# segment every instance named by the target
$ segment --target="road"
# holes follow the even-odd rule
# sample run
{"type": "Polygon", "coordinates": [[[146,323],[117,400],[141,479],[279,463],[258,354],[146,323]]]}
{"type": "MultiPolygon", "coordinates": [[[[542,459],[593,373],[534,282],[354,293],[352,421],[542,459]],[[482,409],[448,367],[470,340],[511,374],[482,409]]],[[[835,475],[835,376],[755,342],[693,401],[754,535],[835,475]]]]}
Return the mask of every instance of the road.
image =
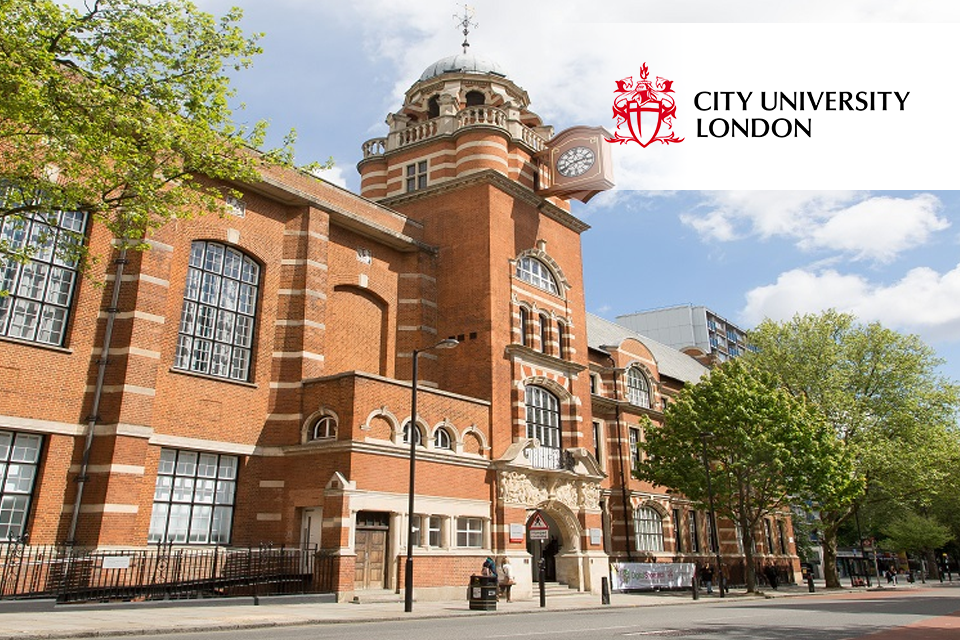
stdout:
{"type": "MultiPolygon", "coordinates": [[[[597,609],[592,611],[553,611],[516,615],[493,613],[470,617],[399,620],[370,623],[349,623],[176,635],[181,640],[263,640],[322,640],[326,639],[349,640],[487,640],[594,639],[695,638],[699,640],[850,640],[864,638],[871,640],[960,640],[960,594],[951,589],[919,589],[910,591],[866,592],[756,600],[732,599],[636,608],[597,609]]],[[[170,636],[143,636],[153,638],[170,636]]]]}

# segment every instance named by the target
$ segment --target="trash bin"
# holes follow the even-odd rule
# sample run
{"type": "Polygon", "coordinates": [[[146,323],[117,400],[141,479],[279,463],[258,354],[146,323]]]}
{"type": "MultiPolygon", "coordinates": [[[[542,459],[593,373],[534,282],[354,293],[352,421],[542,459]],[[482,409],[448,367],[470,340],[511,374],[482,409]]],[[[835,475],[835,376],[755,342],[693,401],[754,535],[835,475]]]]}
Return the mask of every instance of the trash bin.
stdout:
{"type": "Polygon", "coordinates": [[[470,610],[493,611],[497,610],[497,597],[498,587],[497,578],[493,576],[472,575],[470,581],[468,596],[470,610]]]}

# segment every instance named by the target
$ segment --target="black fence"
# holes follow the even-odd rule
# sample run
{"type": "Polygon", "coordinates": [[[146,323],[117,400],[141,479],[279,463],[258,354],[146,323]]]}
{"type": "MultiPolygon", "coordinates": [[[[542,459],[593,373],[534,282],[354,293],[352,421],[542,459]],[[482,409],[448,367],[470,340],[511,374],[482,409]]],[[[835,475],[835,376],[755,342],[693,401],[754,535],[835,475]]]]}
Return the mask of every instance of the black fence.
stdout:
{"type": "Polygon", "coordinates": [[[254,548],[187,548],[164,545],[142,550],[88,550],[59,546],[32,546],[12,542],[0,547],[0,599],[55,598],[60,602],[123,601],[277,595],[332,592],[337,568],[335,556],[318,553],[315,548],[261,546],[254,548]]]}

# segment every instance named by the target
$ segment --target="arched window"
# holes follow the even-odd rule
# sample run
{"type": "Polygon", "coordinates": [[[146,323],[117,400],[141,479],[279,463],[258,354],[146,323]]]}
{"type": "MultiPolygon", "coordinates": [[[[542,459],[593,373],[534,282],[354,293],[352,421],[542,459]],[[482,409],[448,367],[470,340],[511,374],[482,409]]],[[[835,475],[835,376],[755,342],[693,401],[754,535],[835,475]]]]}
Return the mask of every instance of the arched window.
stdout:
{"type": "Polygon", "coordinates": [[[517,261],[516,277],[537,287],[558,295],[559,290],[554,276],[546,266],[546,265],[539,260],[530,256],[524,256],[517,261]]]}
{"type": "Polygon", "coordinates": [[[650,408],[650,397],[649,388],[646,377],[638,367],[632,367],[626,371],[627,397],[629,403],[646,408],[650,408]]]}
{"type": "Polygon", "coordinates": [[[519,327],[521,336],[520,339],[520,343],[524,346],[529,346],[529,311],[524,307],[520,307],[519,312],[519,327]]]}
{"type": "MultiPolygon", "coordinates": [[[[405,445],[410,443],[410,423],[409,421],[404,424],[403,429],[403,437],[402,441],[405,445]]],[[[422,435],[421,431],[419,427],[414,427],[414,433],[415,443],[418,447],[422,445],[422,435]]]]}
{"type": "Polygon", "coordinates": [[[468,91],[465,96],[466,100],[466,106],[477,106],[485,104],[485,97],[483,93],[479,91],[468,91]]]}
{"type": "Polygon", "coordinates": [[[336,418],[330,415],[323,415],[316,419],[311,426],[308,432],[308,440],[314,440],[327,439],[335,437],[337,425],[336,418]]]}
{"type": "Polygon", "coordinates": [[[662,517],[656,510],[650,507],[639,507],[634,514],[634,518],[636,537],[636,550],[641,551],[663,551],[664,547],[662,517]]]}
{"type": "MultiPolygon", "coordinates": [[[[79,249],[83,243],[87,217],[83,212],[54,211],[41,213],[25,213],[20,216],[5,215],[0,232],[0,291],[6,292],[0,299],[0,335],[45,344],[63,346],[69,313],[78,276],[78,261],[79,249]],[[23,261],[12,258],[10,254],[30,250],[30,259],[23,261]]],[[[0,185],[0,203],[6,200],[4,190],[0,185]]]]}
{"type": "Polygon", "coordinates": [[[434,94],[428,101],[428,118],[432,119],[438,117],[440,113],[439,102],[439,96],[434,94]]]}
{"type": "Polygon", "coordinates": [[[452,449],[452,441],[449,433],[445,428],[440,428],[435,432],[434,439],[434,449],[448,450],[452,449]]]}
{"type": "Polygon", "coordinates": [[[194,241],[192,245],[184,295],[184,304],[181,316],[175,362],[177,368],[229,379],[247,381],[249,377],[257,305],[260,268],[254,260],[237,250],[216,242],[194,241]]]}
{"type": "Polygon", "coordinates": [[[541,387],[531,385],[526,387],[525,395],[526,413],[527,437],[539,439],[541,447],[560,449],[560,423],[559,400],[554,394],[541,387]]]}
{"type": "Polygon", "coordinates": [[[548,353],[549,349],[550,328],[550,324],[548,316],[544,314],[540,314],[539,317],[540,343],[541,343],[540,348],[541,352],[548,353]]]}
{"type": "Polygon", "coordinates": [[[558,357],[565,358],[567,354],[567,348],[566,341],[567,343],[566,327],[562,321],[557,321],[557,335],[558,353],[558,357]]]}

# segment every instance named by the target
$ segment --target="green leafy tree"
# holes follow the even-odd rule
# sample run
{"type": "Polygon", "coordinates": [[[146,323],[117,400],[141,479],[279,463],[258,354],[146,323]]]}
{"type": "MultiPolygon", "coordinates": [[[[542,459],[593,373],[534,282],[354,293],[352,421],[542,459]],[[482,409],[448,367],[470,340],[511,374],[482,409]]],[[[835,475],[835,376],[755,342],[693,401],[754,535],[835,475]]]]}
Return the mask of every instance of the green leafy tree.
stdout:
{"type": "Polygon", "coordinates": [[[937,565],[933,551],[942,547],[955,538],[949,527],[942,524],[935,518],[908,511],[903,513],[895,520],[886,525],[883,529],[886,538],[880,542],[880,546],[885,549],[910,553],[924,557],[928,565],[936,575],[937,565]]]}
{"type": "Polygon", "coordinates": [[[662,426],[648,422],[642,447],[646,455],[635,471],[639,478],[676,489],[704,507],[708,502],[704,457],[709,460],[711,481],[718,515],[728,518],[738,525],[746,560],[748,592],[756,590],[753,535],[765,516],[786,509],[792,500],[808,495],[822,484],[852,480],[843,458],[837,455],[833,434],[816,415],[808,411],[803,401],[780,388],[772,377],[737,359],[725,363],[712,370],[706,379],[684,389],[668,407],[662,426]]]}
{"type": "MultiPolygon", "coordinates": [[[[257,179],[257,162],[291,162],[292,132],[281,149],[262,156],[249,151],[262,145],[266,128],[262,121],[247,127],[235,124],[229,103],[232,95],[227,72],[247,67],[260,51],[255,38],[244,35],[237,23],[242,15],[235,7],[219,19],[200,11],[188,0],[88,0],[83,8],[66,7],[51,0],[0,0],[0,218],[10,221],[55,210],[84,210],[109,227],[115,237],[135,247],[152,229],[176,217],[223,210],[225,194],[214,181],[245,181],[257,179]]],[[[0,238],[0,252],[15,259],[28,259],[32,248],[9,233],[0,238]]]]}
{"type": "Polygon", "coordinates": [[[776,377],[784,389],[804,400],[831,429],[845,456],[853,463],[856,475],[864,480],[862,485],[825,484],[812,496],[819,512],[824,553],[824,571],[828,587],[840,587],[836,564],[838,532],[860,506],[870,513],[872,503],[885,503],[887,508],[899,505],[922,505],[942,485],[950,467],[956,465],[956,451],[951,448],[958,404],[957,387],[935,372],[940,362],[933,351],[916,336],[900,334],[876,323],[861,325],[851,315],[830,311],[821,314],[799,315],[784,323],[764,321],[749,337],[759,351],[749,357],[754,365],[776,377]]]}

